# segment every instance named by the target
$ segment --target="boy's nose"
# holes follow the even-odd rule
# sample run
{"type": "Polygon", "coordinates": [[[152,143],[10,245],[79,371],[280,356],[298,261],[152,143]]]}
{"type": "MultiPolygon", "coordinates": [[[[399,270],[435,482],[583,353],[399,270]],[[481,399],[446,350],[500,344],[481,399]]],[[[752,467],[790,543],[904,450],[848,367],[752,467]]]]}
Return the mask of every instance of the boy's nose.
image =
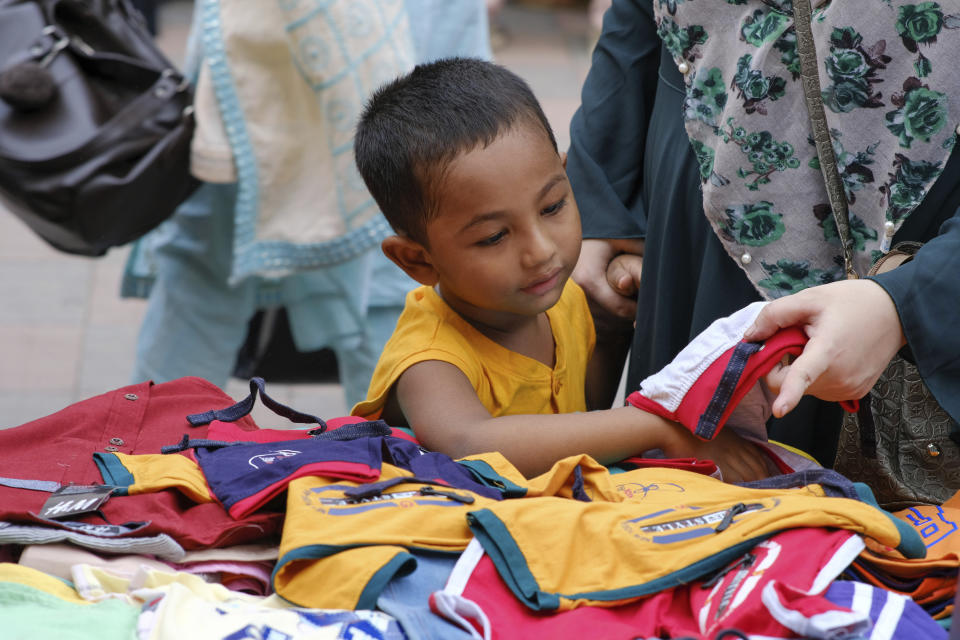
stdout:
{"type": "Polygon", "coordinates": [[[556,252],[556,245],[552,237],[541,229],[535,229],[530,232],[523,256],[523,266],[527,268],[535,267],[551,260],[556,252]]]}

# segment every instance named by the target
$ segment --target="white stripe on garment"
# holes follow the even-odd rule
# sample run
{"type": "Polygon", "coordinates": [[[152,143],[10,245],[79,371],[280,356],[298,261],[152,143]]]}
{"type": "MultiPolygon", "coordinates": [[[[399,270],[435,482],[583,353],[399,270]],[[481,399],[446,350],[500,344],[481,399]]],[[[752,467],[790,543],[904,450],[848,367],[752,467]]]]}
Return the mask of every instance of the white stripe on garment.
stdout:
{"type": "Polygon", "coordinates": [[[811,593],[820,593],[826,591],[830,585],[845,568],[849,566],[866,547],[862,537],[853,533],[837,550],[826,565],[819,571],[810,590],[811,593]]]}
{"type": "Polygon", "coordinates": [[[904,612],[906,597],[897,593],[886,592],[886,601],[875,623],[873,632],[870,636],[871,640],[890,640],[894,635],[904,612]]]}
{"type": "Polygon", "coordinates": [[[873,589],[867,584],[859,582],[853,582],[853,595],[851,601],[850,608],[855,611],[863,612],[869,615],[871,609],[873,589]]]}
{"type": "Polygon", "coordinates": [[[459,596],[461,597],[473,573],[484,554],[484,550],[482,546],[476,538],[472,538],[468,545],[456,563],[449,576],[446,584],[442,591],[459,596]]]}

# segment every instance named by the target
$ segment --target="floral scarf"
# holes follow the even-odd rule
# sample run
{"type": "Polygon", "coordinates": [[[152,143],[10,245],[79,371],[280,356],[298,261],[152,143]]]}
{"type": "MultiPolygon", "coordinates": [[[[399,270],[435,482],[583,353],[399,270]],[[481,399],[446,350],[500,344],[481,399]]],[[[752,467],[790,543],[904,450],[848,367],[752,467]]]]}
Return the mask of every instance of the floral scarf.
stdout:
{"type": "MultiPolygon", "coordinates": [[[[705,212],[715,232],[764,298],[771,299],[814,285],[844,278],[842,251],[814,144],[802,87],[791,0],[653,0],[659,35],[685,78],[684,123],[699,164],[705,212]]],[[[846,196],[857,271],[862,274],[888,249],[893,235],[939,177],[955,143],[960,122],[960,0],[939,3],[895,0],[813,0],[812,30],[816,46],[820,85],[830,134],[846,196]]]]}

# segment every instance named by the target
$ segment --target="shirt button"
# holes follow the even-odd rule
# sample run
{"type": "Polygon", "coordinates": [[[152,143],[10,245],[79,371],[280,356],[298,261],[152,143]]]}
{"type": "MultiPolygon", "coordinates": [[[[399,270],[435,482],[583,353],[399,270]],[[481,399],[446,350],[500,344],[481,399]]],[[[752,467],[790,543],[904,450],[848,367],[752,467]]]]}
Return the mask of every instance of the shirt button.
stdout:
{"type": "Polygon", "coordinates": [[[124,394],[124,398],[130,401],[135,401],[139,398],[136,394],[130,393],[124,394]]]}
{"type": "Polygon", "coordinates": [[[110,444],[118,446],[122,446],[124,443],[123,439],[122,439],[118,437],[114,437],[109,440],[110,444]]]}
{"type": "Polygon", "coordinates": [[[740,260],[742,264],[747,265],[751,263],[752,261],[752,257],[748,252],[744,252],[740,257],[740,260]]]}
{"type": "Polygon", "coordinates": [[[683,61],[678,64],[678,69],[680,73],[685,75],[690,71],[690,67],[688,63],[684,61],[683,61]]]}
{"type": "Polygon", "coordinates": [[[928,452],[931,457],[938,457],[941,452],[938,446],[932,442],[927,445],[928,452]]]}
{"type": "Polygon", "coordinates": [[[558,380],[554,382],[554,393],[559,393],[561,389],[562,385],[562,383],[558,380]]]}
{"type": "Polygon", "coordinates": [[[104,447],[105,450],[109,452],[115,452],[119,450],[116,446],[109,445],[104,447]]]}

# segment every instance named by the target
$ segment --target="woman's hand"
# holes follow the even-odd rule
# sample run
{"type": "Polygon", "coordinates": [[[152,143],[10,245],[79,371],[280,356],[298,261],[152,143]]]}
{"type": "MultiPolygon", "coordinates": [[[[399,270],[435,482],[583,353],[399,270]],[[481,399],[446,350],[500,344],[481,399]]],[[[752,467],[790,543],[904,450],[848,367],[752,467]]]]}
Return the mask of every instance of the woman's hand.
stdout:
{"type": "Polygon", "coordinates": [[[807,289],[771,302],[761,311],[753,325],[743,337],[750,341],[760,341],[769,337],[779,329],[790,326],[801,326],[809,338],[802,353],[776,376],[780,381],[779,390],[772,385],[777,397],[773,404],[773,415],[780,417],[792,410],[805,393],[830,401],[855,400],[867,394],[898,350],[906,344],[896,307],[884,289],[874,281],[862,279],[840,281],[807,289]]]}
{"type": "Polygon", "coordinates": [[[632,321],[636,313],[636,288],[639,282],[644,244],[642,239],[587,239],[583,241],[579,260],[573,273],[573,278],[584,290],[591,304],[618,318],[632,321]],[[611,264],[617,256],[623,256],[613,267],[613,274],[608,274],[611,264]]]}

